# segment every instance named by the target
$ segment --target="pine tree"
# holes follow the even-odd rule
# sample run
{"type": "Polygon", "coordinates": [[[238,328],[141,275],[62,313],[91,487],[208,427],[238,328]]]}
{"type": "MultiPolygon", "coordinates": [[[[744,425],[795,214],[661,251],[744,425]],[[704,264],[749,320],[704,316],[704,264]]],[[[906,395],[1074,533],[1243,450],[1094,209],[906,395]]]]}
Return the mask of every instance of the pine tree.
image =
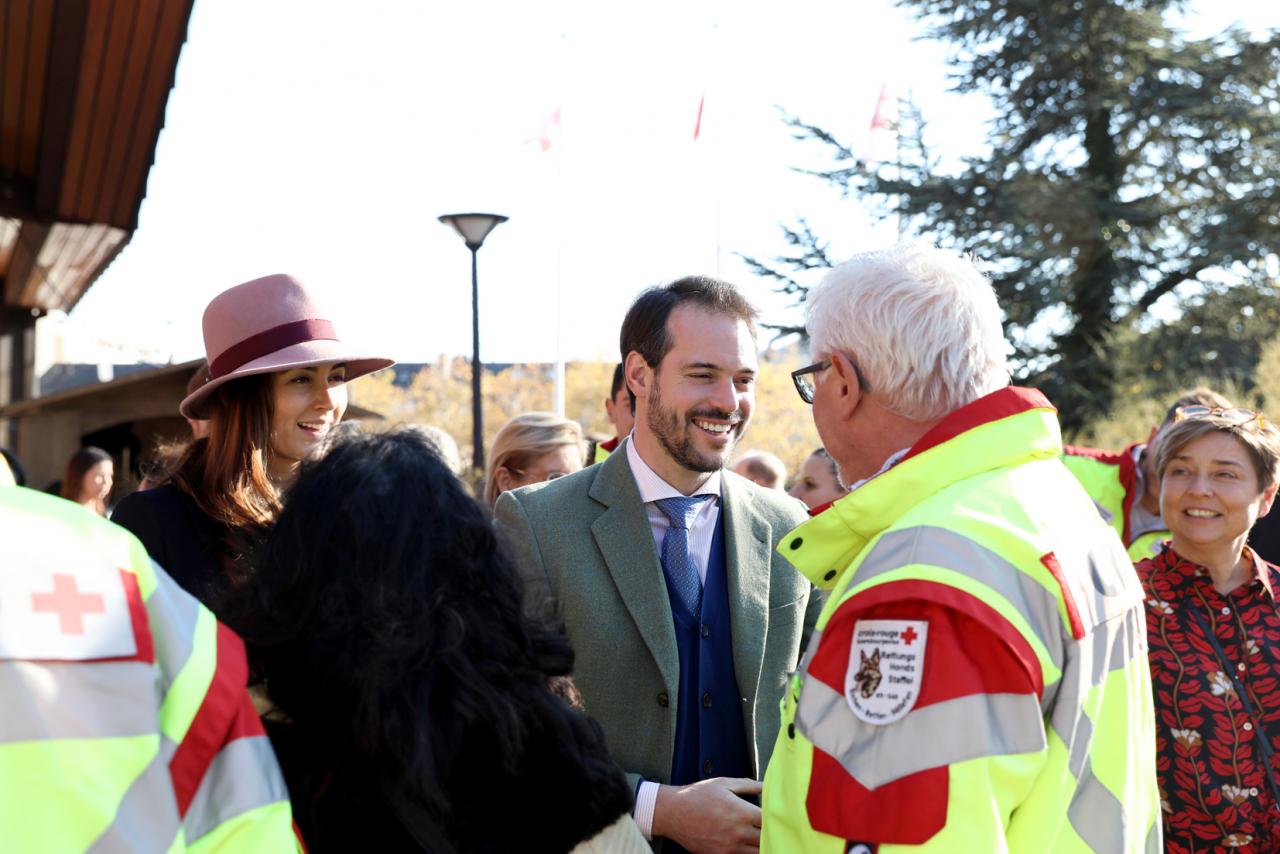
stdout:
{"type": "MultiPolygon", "coordinates": [[[[1280,251],[1280,29],[1255,38],[1236,27],[1211,38],[1191,39],[1167,23],[1185,4],[1163,0],[899,0],[899,5],[919,13],[931,36],[950,43],[955,92],[985,92],[997,113],[988,130],[989,151],[966,159],[958,171],[944,171],[925,141],[924,121],[909,104],[903,113],[901,162],[867,171],[853,150],[820,128],[791,117],[797,136],[827,145],[837,161],[832,169],[814,173],[850,196],[873,200],[884,214],[903,215],[908,230],[986,261],[1007,316],[1006,329],[1015,349],[1019,381],[1041,386],[1059,406],[1068,429],[1107,411],[1114,401],[1116,337],[1152,323],[1147,312],[1161,298],[1179,300],[1230,287],[1267,287],[1266,257],[1280,251]]],[[[826,245],[803,222],[784,231],[793,252],[772,262],[746,261],[803,301],[804,289],[788,271],[828,265],[826,245]]]]}

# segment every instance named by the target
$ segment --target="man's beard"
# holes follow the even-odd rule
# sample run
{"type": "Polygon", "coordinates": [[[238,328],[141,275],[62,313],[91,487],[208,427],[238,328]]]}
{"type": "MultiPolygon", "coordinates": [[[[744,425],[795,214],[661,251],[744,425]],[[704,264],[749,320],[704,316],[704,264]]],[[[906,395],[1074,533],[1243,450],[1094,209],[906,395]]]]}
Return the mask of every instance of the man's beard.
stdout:
{"type": "Polygon", "coordinates": [[[729,412],[706,408],[691,412],[683,423],[675,410],[663,407],[659,382],[655,370],[649,399],[646,422],[648,427],[671,458],[686,470],[704,473],[716,472],[722,469],[745,428],[740,411],[729,412]],[[714,419],[729,421],[732,425],[729,433],[730,441],[726,447],[723,458],[701,454],[695,446],[690,431],[700,429],[691,423],[692,418],[714,419]]]}

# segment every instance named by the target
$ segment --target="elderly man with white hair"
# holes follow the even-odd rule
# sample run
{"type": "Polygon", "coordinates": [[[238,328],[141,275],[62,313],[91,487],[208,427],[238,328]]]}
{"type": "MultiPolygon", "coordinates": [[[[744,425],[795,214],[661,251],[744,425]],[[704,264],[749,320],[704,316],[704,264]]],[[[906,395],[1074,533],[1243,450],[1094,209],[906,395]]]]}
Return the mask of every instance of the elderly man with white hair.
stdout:
{"type": "Polygon", "coordinates": [[[855,257],[829,274],[808,296],[807,325],[815,363],[792,374],[850,493],[782,539],[777,549],[829,595],[804,660],[785,693],[781,730],[763,789],[763,850],[839,854],[850,851],[1154,852],[1160,849],[1159,795],[1156,784],[1151,686],[1147,670],[1142,591],[1122,546],[1058,456],[1063,449],[1055,409],[1038,391],[1010,386],[999,306],[991,286],[968,259],[919,242],[855,257]]]}

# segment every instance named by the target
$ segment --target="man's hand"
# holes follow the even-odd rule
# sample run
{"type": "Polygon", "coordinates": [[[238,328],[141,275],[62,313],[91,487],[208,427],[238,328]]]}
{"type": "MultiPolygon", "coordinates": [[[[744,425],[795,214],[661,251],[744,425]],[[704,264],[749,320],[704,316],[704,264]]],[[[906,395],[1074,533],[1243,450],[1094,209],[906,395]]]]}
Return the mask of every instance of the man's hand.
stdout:
{"type": "Polygon", "coordinates": [[[762,788],[760,782],[751,779],[718,777],[681,787],[663,785],[659,788],[654,809],[652,828],[653,836],[670,838],[694,854],[715,854],[757,851],[760,843],[761,809],[738,795],[760,795],[762,788]]]}

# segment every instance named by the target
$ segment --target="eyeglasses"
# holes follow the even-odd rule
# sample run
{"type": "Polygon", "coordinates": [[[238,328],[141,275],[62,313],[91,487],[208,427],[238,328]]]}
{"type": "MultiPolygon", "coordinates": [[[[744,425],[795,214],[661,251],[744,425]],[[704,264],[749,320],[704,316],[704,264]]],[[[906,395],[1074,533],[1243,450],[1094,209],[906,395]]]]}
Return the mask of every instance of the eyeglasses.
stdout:
{"type": "Polygon", "coordinates": [[[1261,431],[1266,425],[1266,420],[1262,414],[1243,407],[1225,408],[1198,405],[1179,407],[1175,412],[1174,421],[1193,420],[1213,418],[1217,418],[1236,426],[1250,426],[1261,431]]]}
{"type": "Polygon", "coordinates": [[[791,375],[797,392],[804,403],[812,405],[816,388],[813,376],[818,372],[831,367],[831,361],[827,359],[793,371],[791,375]]]}
{"type": "MultiPolygon", "coordinates": [[[[815,374],[831,367],[832,363],[830,359],[826,359],[799,369],[790,373],[798,394],[806,404],[812,405],[816,389],[814,378],[815,374]]],[[[870,392],[871,388],[866,381],[856,363],[846,355],[852,365],[861,390],[870,392]]]]}

